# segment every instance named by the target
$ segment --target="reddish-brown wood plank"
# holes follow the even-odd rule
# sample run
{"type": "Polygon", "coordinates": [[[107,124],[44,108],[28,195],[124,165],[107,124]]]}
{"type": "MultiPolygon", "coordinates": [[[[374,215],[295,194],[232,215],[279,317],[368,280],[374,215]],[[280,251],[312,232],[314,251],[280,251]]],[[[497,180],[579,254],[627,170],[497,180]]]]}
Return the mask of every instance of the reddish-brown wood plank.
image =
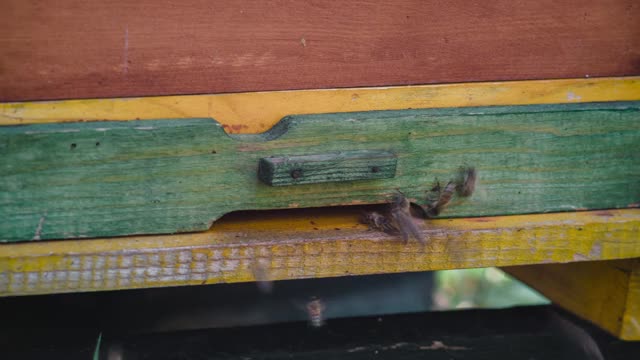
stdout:
{"type": "Polygon", "coordinates": [[[525,0],[379,1],[371,0],[334,1],[214,1],[92,0],[72,1],[6,0],[0,12],[0,101],[131,96],[389,85],[498,80],[636,75],[640,73],[640,3],[634,0],[533,1],[525,0]]]}

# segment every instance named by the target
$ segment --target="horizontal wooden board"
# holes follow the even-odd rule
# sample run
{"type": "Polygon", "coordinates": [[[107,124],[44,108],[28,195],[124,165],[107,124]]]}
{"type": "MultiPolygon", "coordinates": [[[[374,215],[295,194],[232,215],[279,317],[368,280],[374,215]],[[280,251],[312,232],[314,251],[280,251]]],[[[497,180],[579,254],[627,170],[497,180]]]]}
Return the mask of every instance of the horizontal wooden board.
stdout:
{"type": "Polygon", "coordinates": [[[283,0],[272,2],[241,0],[210,1],[198,0],[159,2],[150,0],[130,1],[67,0],[55,2],[55,6],[37,0],[4,1],[0,20],[0,101],[136,96],[412,84],[447,82],[635,75],[640,74],[640,6],[634,0],[587,0],[577,3],[551,0],[529,1],[496,0],[471,2],[463,0],[442,2],[413,0],[393,1],[368,0],[340,1],[303,1],[283,0]]]}
{"type": "Polygon", "coordinates": [[[481,216],[637,206],[640,201],[640,102],[605,103],[417,110],[290,116],[284,119],[268,132],[257,135],[227,135],[219,124],[210,119],[69,123],[0,127],[0,240],[14,241],[183,232],[209,229],[212,221],[229,212],[237,210],[329,206],[387,202],[398,188],[417,204],[428,204],[427,194],[438,180],[445,182],[455,177],[460,166],[475,166],[481,175],[474,197],[454,201],[444,216],[481,216]],[[293,187],[273,187],[259,182],[257,171],[259,158],[271,156],[288,156],[362,150],[389,151],[398,157],[396,176],[392,179],[304,185],[293,187]]]}
{"type": "Polygon", "coordinates": [[[500,105],[519,105],[640,100],[640,77],[551,80],[450,84],[369,88],[286,91],[198,95],[166,96],[135,98],[93,99],[13,103],[0,103],[0,125],[13,125],[60,122],[147,119],[211,117],[220,122],[227,133],[261,133],[271,128],[284,117],[291,114],[307,114],[364,111],[500,105]]]}
{"type": "Polygon", "coordinates": [[[640,209],[437,220],[426,222],[424,234],[428,241],[425,247],[414,241],[405,245],[399,238],[379,232],[369,231],[357,221],[361,209],[339,208],[237,213],[226,217],[207,232],[161,236],[144,236],[31,243],[3,244],[0,253],[0,295],[19,295],[221,283],[255,281],[255,274],[252,269],[257,260],[264,266],[262,278],[277,280],[479,267],[619,259],[640,257],[640,244],[637,240],[640,229],[640,209]]]}

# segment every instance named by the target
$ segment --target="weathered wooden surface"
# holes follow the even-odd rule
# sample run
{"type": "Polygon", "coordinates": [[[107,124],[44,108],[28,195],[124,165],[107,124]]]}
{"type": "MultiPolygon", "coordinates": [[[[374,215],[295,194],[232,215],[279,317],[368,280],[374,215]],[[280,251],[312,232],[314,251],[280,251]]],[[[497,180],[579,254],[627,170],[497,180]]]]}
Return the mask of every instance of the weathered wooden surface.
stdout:
{"type": "Polygon", "coordinates": [[[477,2],[461,0],[442,2],[413,0],[395,1],[365,0],[325,2],[284,0],[276,2],[191,0],[178,2],[70,0],[56,2],[55,6],[36,0],[4,1],[0,20],[0,101],[110,97],[205,93],[475,81],[639,75],[640,7],[634,0],[587,0],[577,3],[551,0],[529,1],[500,0],[477,2]]]}
{"type": "Polygon", "coordinates": [[[640,283],[638,279],[640,275],[640,259],[562,264],[549,264],[530,266],[516,266],[503,269],[544,294],[550,300],[574,313],[591,321],[616,336],[626,340],[640,340],[640,283]]]}
{"type": "Polygon", "coordinates": [[[426,108],[569,103],[640,100],[640,77],[609,78],[472,83],[390,87],[238,93],[232,94],[165,96],[136,98],[94,99],[15,103],[0,103],[0,125],[13,125],[60,122],[177,118],[213,118],[220,122],[227,133],[261,133],[271,128],[284,117],[291,114],[312,114],[380,110],[397,110],[426,108]]]}
{"type": "Polygon", "coordinates": [[[2,245],[0,255],[0,296],[104,290],[255,281],[252,265],[257,259],[265,265],[266,276],[273,280],[310,278],[462,268],[617,259],[640,257],[640,244],[637,240],[640,229],[640,213],[638,209],[478,218],[433,220],[425,223],[426,247],[412,241],[405,245],[399,238],[368,230],[357,222],[361,209],[352,208],[334,209],[307,209],[291,211],[235,213],[218,222],[208,232],[161,236],[142,236],[50,242],[9,244],[2,245]]]}
{"type": "Polygon", "coordinates": [[[621,339],[640,340],[640,259],[636,259],[631,263],[625,310],[622,321],[622,328],[620,334],[621,339]]]}
{"type": "Polygon", "coordinates": [[[259,163],[258,176],[264,183],[275,186],[283,186],[301,184],[309,184],[329,182],[383,179],[394,177],[396,172],[397,158],[392,152],[384,151],[361,150],[363,151],[345,151],[322,154],[287,156],[276,156],[261,158],[259,163]]]}
{"type": "Polygon", "coordinates": [[[581,316],[590,320],[615,335],[619,335],[622,324],[622,317],[625,309],[630,270],[629,266],[630,260],[622,260],[606,262],[589,262],[565,264],[548,264],[532,266],[518,266],[502,268],[507,272],[542,293],[553,302],[581,316]]]}
{"type": "Polygon", "coordinates": [[[640,202],[640,102],[439,109],[288,116],[268,132],[256,135],[227,135],[219,124],[210,119],[44,124],[0,128],[0,151],[3,161],[0,165],[0,235],[2,241],[13,241],[183,232],[209,229],[213,220],[233,210],[309,207],[387,202],[397,189],[419,204],[427,202],[426,195],[436,181],[448,181],[464,164],[476,167],[482,175],[475,195],[466,201],[453,202],[446,216],[479,216],[591,209],[634,207],[640,202]],[[398,156],[397,175],[392,179],[308,185],[283,188],[273,187],[259,182],[256,169],[260,157],[365,150],[387,150],[398,156]]]}

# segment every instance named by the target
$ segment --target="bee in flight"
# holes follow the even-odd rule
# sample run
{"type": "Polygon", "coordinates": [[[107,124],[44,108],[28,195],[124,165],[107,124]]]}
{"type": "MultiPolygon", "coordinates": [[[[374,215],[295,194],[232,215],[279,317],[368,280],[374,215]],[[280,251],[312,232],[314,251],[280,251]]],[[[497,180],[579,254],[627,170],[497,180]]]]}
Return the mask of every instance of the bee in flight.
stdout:
{"type": "Polygon", "coordinates": [[[270,277],[268,259],[259,259],[255,258],[252,263],[250,267],[255,280],[259,291],[265,294],[270,294],[273,289],[273,282],[270,277]]]}
{"type": "Polygon", "coordinates": [[[460,170],[460,174],[459,185],[457,188],[458,194],[463,197],[469,197],[474,193],[476,185],[477,179],[477,170],[473,167],[462,167],[460,170]]]}
{"type": "Polygon", "coordinates": [[[391,217],[395,226],[399,231],[406,244],[411,236],[421,243],[425,245],[426,241],[414,219],[411,213],[411,205],[409,201],[402,193],[398,192],[392,201],[390,208],[391,217]]]}
{"type": "Polygon", "coordinates": [[[306,305],[306,309],[309,320],[311,326],[318,328],[324,326],[324,314],[325,306],[323,302],[318,298],[312,297],[310,301],[306,305]]]}
{"type": "Polygon", "coordinates": [[[455,193],[456,194],[461,197],[469,197],[474,193],[477,181],[477,170],[473,167],[462,167],[456,180],[448,182],[446,186],[443,189],[438,181],[431,191],[436,194],[436,199],[430,202],[425,211],[427,217],[432,218],[438,216],[450,203],[455,193]]]}
{"type": "Polygon", "coordinates": [[[430,218],[438,216],[442,211],[450,202],[455,192],[456,192],[457,186],[455,182],[451,181],[442,189],[438,181],[432,190],[432,191],[436,192],[437,196],[436,200],[432,201],[428,206],[426,210],[426,216],[430,218]]]}

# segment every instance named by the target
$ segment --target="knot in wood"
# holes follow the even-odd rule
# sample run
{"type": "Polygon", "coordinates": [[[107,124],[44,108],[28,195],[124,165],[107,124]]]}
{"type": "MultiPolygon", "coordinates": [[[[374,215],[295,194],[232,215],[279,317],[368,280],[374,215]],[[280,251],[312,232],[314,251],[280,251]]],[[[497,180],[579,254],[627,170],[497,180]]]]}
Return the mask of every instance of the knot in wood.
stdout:
{"type": "Polygon", "coordinates": [[[302,169],[295,169],[291,171],[291,176],[293,179],[297,179],[301,177],[302,177],[303,173],[302,169]]]}

